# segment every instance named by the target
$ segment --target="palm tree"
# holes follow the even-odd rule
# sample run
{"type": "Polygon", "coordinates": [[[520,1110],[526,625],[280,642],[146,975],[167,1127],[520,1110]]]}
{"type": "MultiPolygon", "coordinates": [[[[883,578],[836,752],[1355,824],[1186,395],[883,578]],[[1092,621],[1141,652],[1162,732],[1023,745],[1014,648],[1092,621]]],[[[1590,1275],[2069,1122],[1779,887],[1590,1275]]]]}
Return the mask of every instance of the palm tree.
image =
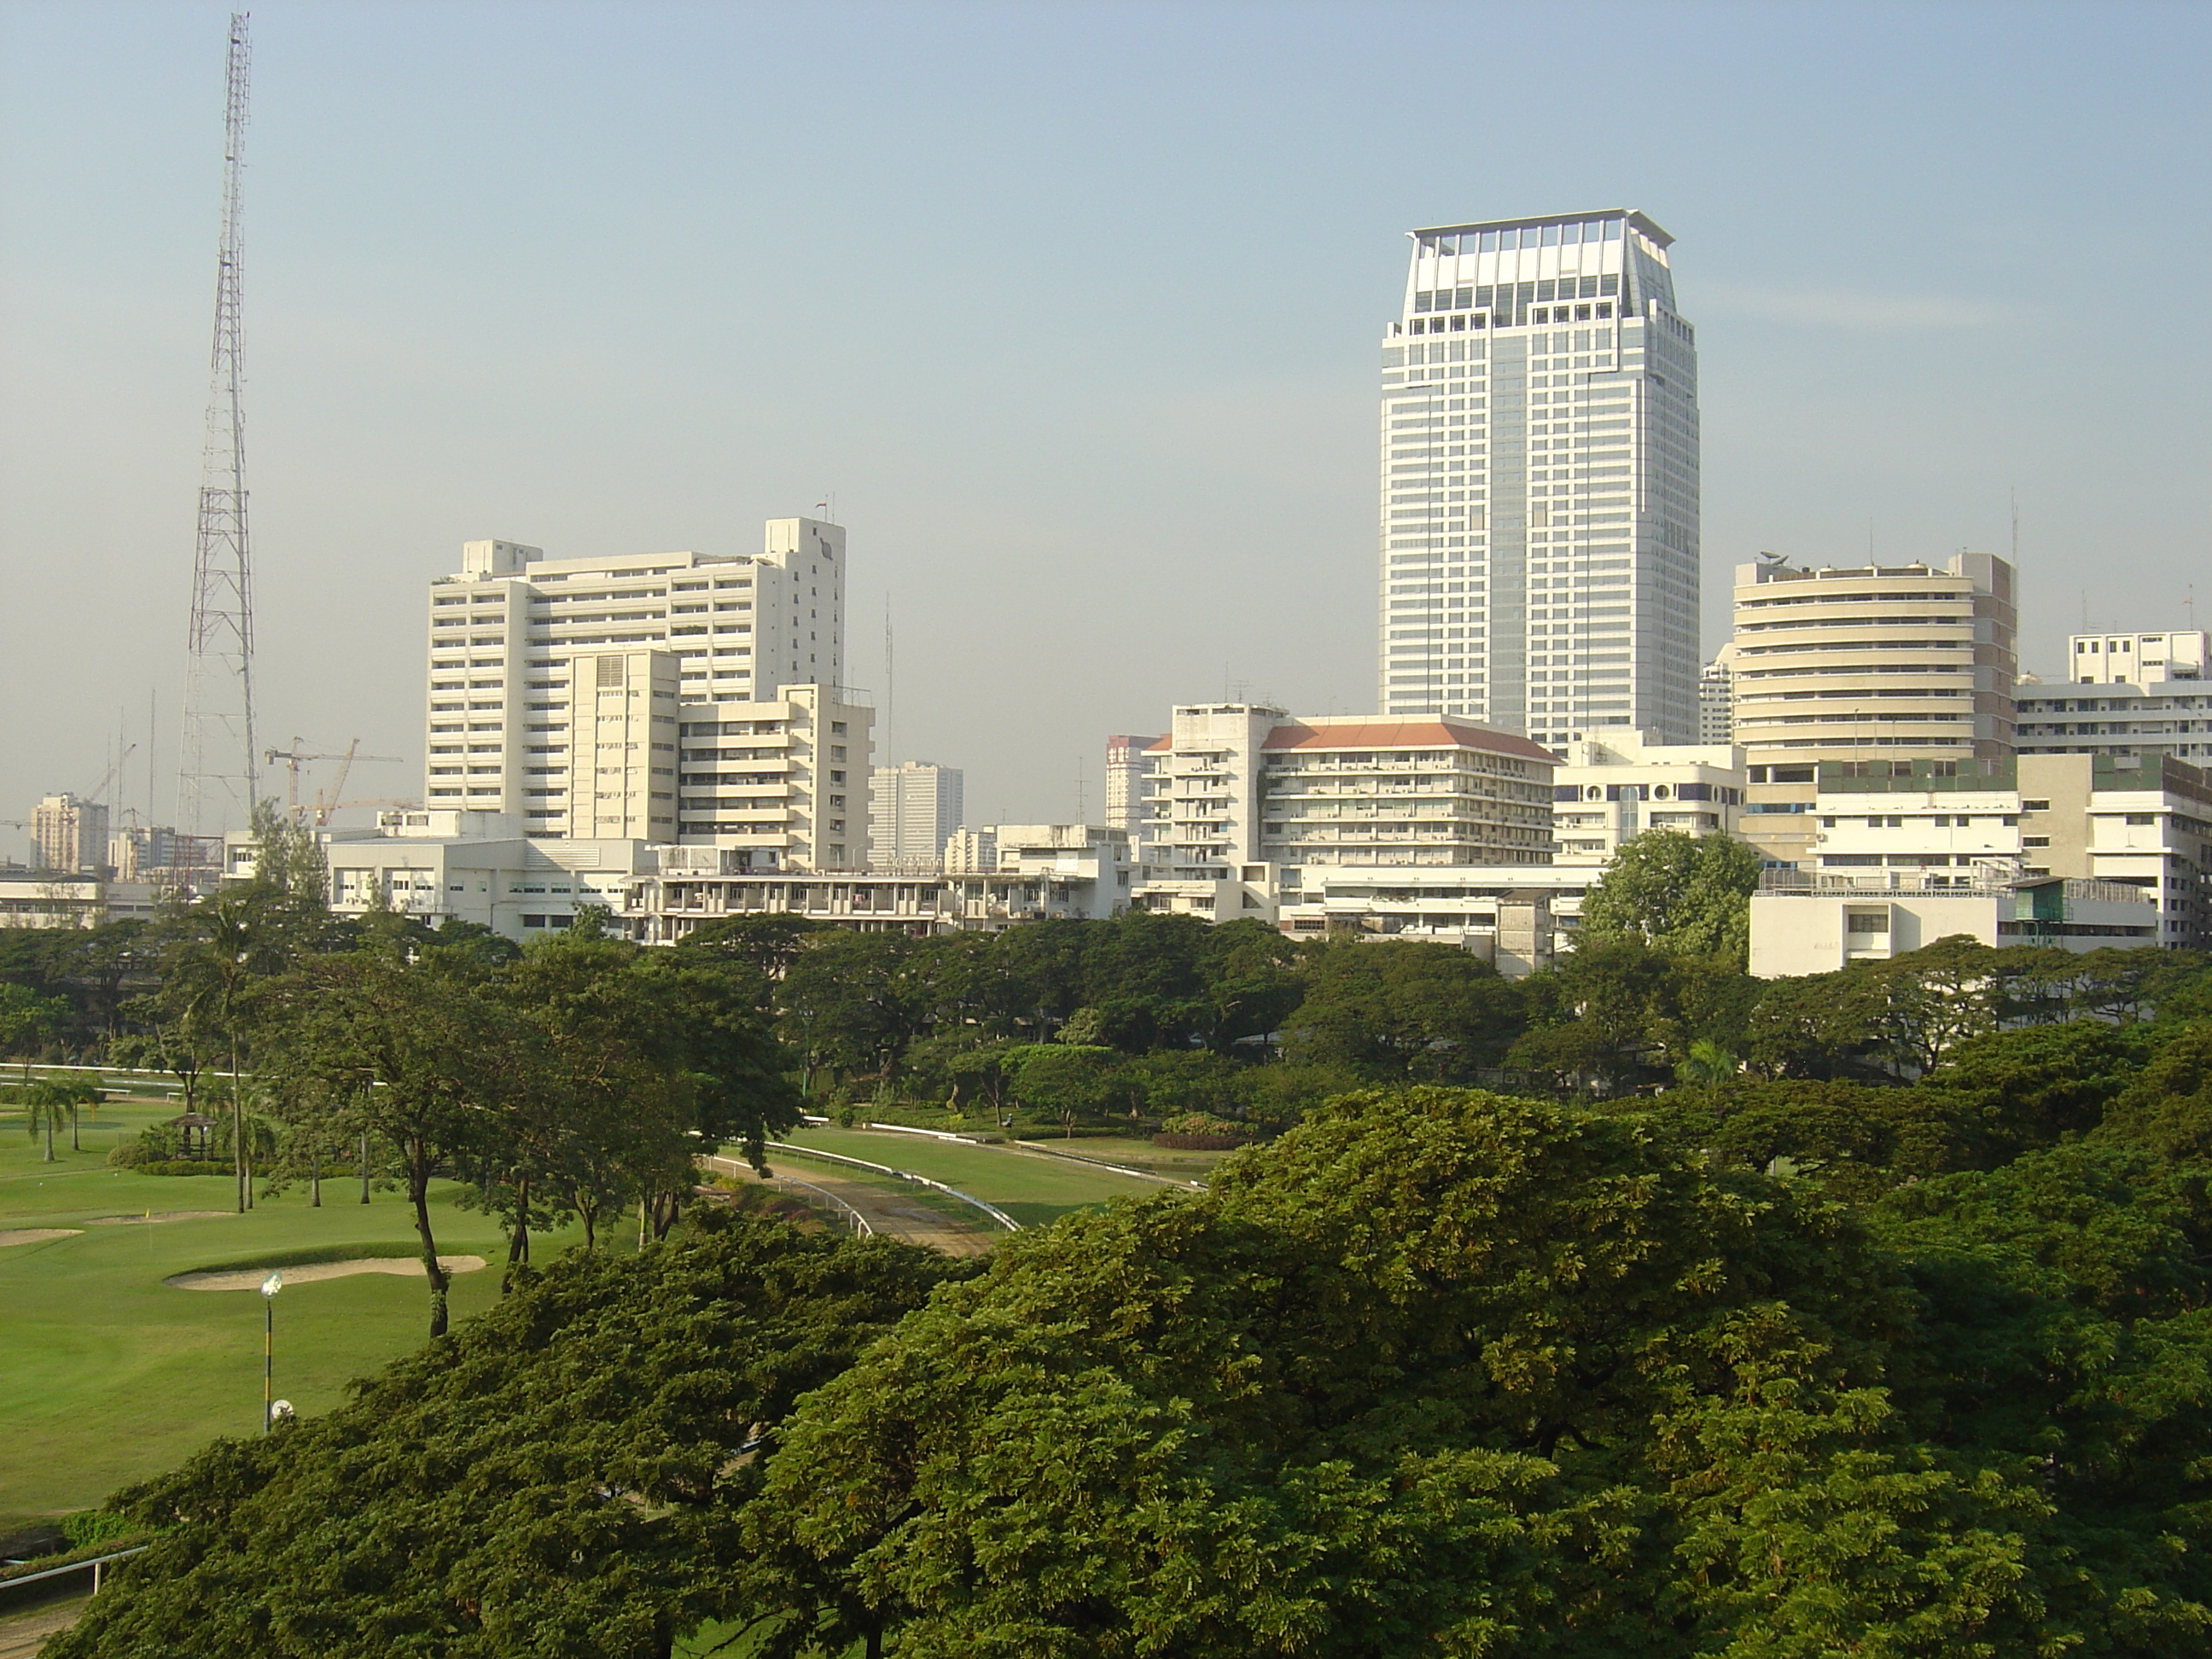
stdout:
{"type": "Polygon", "coordinates": [[[1686,1057],[1675,1066],[1676,1079],[1686,1085],[1712,1090],[1736,1075],[1740,1065],[1736,1056],[1710,1038],[1698,1038],[1690,1044],[1686,1057]]]}
{"type": "Polygon", "coordinates": [[[36,1142],[43,1127],[45,1144],[41,1162],[58,1162],[53,1144],[55,1128],[65,1115],[70,1123],[73,1151],[82,1151],[77,1137],[77,1111],[89,1091],[86,1085],[70,1081],[51,1081],[11,1086],[6,1092],[9,1098],[25,1106],[29,1137],[36,1142]]]}
{"type": "Polygon", "coordinates": [[[285,957],[283,930],[265,892],[249,888],[214,896],[194,912],[195,933],[178,955],[164,996],[179,1024],[215,1033],[228,1049],[237,1209],[241,1212],[252,1206],[252,1160],[246,1122],[246,1088],[242,1069],[245,1030],[253,982],[282,969],[285,957]]]}

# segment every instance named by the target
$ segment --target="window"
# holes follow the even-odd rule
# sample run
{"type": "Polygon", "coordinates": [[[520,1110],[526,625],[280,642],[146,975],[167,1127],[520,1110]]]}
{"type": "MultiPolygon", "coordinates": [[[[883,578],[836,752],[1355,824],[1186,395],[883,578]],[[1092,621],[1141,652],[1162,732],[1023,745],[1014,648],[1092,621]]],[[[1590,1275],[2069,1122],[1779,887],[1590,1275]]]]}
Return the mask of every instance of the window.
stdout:
{"type": "Polygon", "coordinates": [[[2049,811],[2051,805],[2048,799],[2028,799],[2021,801],[2021,808],[2024,812],[2035,812],[2049,811]]]}
{"type": "Polygon", "coordinates": [[[1889,931],[1889,920],[1887,915],[1855,912],[1848,915],[1848,932],[1856,935],[1886,935],[1889,931]]]}
{"type": "Polygon", "coordinates": [[[2047,848],[2051,843],[2049,836],[2022,836],[2022,843],[2024,848],[2047,848]]]}
{"type": "Polygon", "coordinates": [[[2155,814],[2142,813],[2130,813],[2125,816],[2126,824],[2132,826],[2148,826],[2155,824],[2157,819],[2155,814]]]}

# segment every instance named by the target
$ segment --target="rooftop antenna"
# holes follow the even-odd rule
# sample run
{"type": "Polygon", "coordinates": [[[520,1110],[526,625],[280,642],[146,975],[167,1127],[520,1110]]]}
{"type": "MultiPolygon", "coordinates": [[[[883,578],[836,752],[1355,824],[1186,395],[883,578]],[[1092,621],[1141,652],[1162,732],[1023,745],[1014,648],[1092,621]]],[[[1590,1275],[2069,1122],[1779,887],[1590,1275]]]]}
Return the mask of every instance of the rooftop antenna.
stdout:
{"type": "Polygon", "coordinates": [[[1079,826],[1087,822],[1087,766],[1084,757],[1079,756],[1076,779],[1076,792],[1077,809],[1075,822],[1079,826]]]}
{"type": "Polygon", "coordinates": [[[201,488],[199,491],[179,788],[179,823],[188,834],[250,821],[258,796],[252,681],[252,642],[247,491],[241,401],[240,185],[250,71],[249,13],[230,16],[227,63],[222,211],[201,488]]]}
{"type": "Polygon", "coordinates": [[[896,760],[894,737],[893,713],[895,703],[895,652],[890,598],[887,592],[885,598],[884,633],[884,751],[885,759],[895,764],[896,760]]]}
{"type": "Polygon", "coordinates": [[[2020,554],[2020,515],[2016,487],[2010,490],[2011,526],[2011,560],[2016,570],[2020,554]]]}

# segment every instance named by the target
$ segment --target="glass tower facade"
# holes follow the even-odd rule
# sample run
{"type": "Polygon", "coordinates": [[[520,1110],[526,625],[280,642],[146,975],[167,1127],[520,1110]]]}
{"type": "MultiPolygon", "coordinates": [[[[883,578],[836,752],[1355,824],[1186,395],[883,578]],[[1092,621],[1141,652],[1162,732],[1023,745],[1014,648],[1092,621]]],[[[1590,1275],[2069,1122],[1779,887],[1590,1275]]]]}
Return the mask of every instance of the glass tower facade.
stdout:
{"type": "Polygon", "coordinates": [[[1401,313],[1387,328],[1382,355],[1378,706],[1388,714],[1458,714],[1559,745],[1613,727],[1638,728],[1664,744],[1698,738],[1699,450],[1694,331],[1676,313],[1667,233],[1638,212],[1612,210],[1415,230],[1401,313]]]}

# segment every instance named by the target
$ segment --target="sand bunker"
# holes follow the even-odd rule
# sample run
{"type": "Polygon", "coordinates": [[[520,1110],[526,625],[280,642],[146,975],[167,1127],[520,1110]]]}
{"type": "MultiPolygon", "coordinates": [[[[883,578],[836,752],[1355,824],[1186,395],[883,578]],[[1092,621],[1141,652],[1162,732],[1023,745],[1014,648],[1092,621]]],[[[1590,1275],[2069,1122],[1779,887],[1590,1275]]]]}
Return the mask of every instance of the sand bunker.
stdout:
{"type": "Polygon", "coordinates": [[[24,1229],[0,1231],[0,1248],[45,1242],[58,1238],[79,1235],[82,1230],[76,1228],[50,1228],[46,1229],[24,1229]]]}
{"type": "MultiPolygon", "coordinates": [[[[161,1281],[170,1287],[199,1291],[258,1291],[272,1270],[283,1273],[284,1286],[371,1273],[418,1277],[424,1272],[419,1257],[380,1257],[273,1268],[259,1267],[246,1270],[191,1272],[171,1276],[161,1281]]],[[[449,1274],[479,1271],[487,1265],[484,1258],[475,1255],[440,1256],[440,1264],[449,1274]]]]}
{"type": "Polygon", "coordinates": [[[189,1210],[108,1216],[89,1219],[87,1225],[112,1225],[173,1222],[191,1219],[222,1218],[234,1214],[234,1211],[189,1210]]]}

